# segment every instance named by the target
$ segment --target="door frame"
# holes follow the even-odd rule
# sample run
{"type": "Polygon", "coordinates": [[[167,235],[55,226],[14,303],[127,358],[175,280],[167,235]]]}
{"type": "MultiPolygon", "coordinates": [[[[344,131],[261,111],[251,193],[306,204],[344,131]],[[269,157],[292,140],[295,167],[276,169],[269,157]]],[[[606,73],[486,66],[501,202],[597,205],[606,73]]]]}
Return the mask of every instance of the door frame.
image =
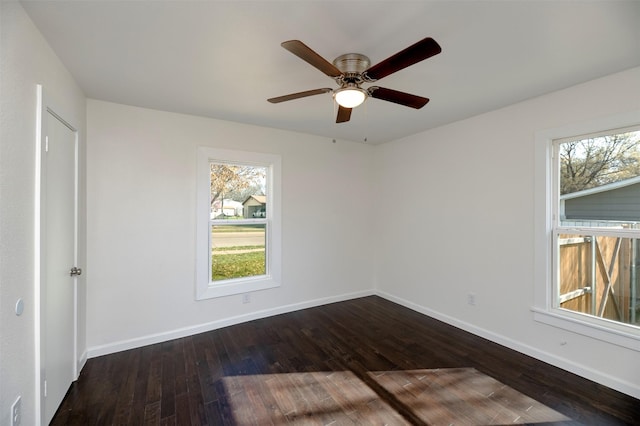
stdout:
{"type": "MultiPolygon", "coordinates": [[[[35,177],[34,252],[35,256],[34,267],[34,300],[35,354],[35,392],[36,426],[40,426],[43,422],[44,412],[44,385],[42,374],[44,367],[42,354],[44,349],[43,341],[44,337],[42,329],[42,288],[44,284],[44,278],[42,273],[45,255],[42,243],[43,223],[46,213],[42,200],[44,195],[43,188],[43,170],[44,156],[46,152],[46,134],[45,129],[49,113],[52,115],[73,132],[75,136],[74,145],[74,233],[73,237],[74,255],[74,266],[78,266],[78,218],[79,200],[78,196],[79,162],[79,136],[78,127],[72,124],[65,118],[71,116],[58,106],[47,94],[42,85],[37,84],[37,101],[35,165],[35,177]]],[[[73,280],[73,380],[78,379],[78,277],[74,275],[73,280]]]]}

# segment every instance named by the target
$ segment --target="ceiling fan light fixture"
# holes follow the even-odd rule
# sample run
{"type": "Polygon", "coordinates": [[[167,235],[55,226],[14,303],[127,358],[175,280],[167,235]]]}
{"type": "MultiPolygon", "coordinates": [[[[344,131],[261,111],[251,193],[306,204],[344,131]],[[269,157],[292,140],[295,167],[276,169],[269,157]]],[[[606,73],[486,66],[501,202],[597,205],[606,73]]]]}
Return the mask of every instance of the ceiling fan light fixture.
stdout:
{"type": "Polygon", "coordinates": [[[334,95],[333,95],[336,102],[341,106],[345,108],[353,108],[358,106],[362,104],[366,99],[368,95],[367,91],[358,87],[353,87],[349,86],[334,90],[334,95]]]}
{"type": "Polygon", "coordinates": [[[334,80],[338,84],[339,89],[324,88],[295,93],[268,99],[267,102],[276,103],[332,92],[333,99],[338,105],[336,117],[336,123],[344,123],[350,120],[352,109],[360,105],[369,97],[417,109],[422,108],[430,99],[390,89],[375,86],[364,89],[360,88],[361,84],[375,82],[385,77],[437,54],[443,49],[431,37],[427,37],[371,67],[371,61],[367,56],[357,53],[349,53],[339,56],[331,63],[325,59],[300,40],[290,40],[280,43],[282,47],[334,80]]]}

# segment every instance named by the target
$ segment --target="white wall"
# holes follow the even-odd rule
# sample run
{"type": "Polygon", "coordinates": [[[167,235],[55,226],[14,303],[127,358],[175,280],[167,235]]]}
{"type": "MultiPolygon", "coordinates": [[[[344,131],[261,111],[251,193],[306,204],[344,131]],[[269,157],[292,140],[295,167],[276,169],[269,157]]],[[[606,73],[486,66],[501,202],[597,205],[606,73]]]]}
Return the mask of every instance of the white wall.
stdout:
{"type": "Polygon", "coordinates": [[[392,200],[407,200],[411,208],[378,218],[376,286],[382,294],[398,302],[615,388],[640,397],[640,366],[637,352],[534,322],[532,318],[535,285],[544,285],[534,281],[534,146],[535,132],[640,109],[640,67],[528,101],[380,146],[375,150],[378,190],[380,194],[393,194],[392,200]],[[467,305],[467,293],[476,293],[477,306],[467,305]]]}
{"type": "Polygon", "coordinates": [[[372,209],[373,147],[351,142],[333,142],[329,139],[228,122],[88,100],[88,262],[86,270],[88,282],[87,336],[91,356],[205,330],[248,319],[346,297],[372,293],[372,209]],[[198,145],[277,154],[282,157],[282,287],[251,293],[251,303],[243,305],[241,295],[195,301],[195,239],[196,149],[198,145]]]}
{"type": "MultiPolygon", "coordinates": [[[[36,115],[36,84],[41,83],[49,95],[66,114],[67,119],[80,128],[80,156],[84,157],[85,117],[85,102],[84,95],[32,23],[18,2],[2,1],[0,5],[0,389],[0,425],[9,425],[10,406],[18,395],[22,396],[22,425],[36,425],[35,406],[36,385],[35,371],[34,228],[36,115]],[[25,301],[24,313],[17,317],[14,311],[16,302],[20,297],[25,301]]],[[[80,279],[79,356],[86,348],[84,326],[84,279],[80,279]]],[[[84,263],[84,186],[79,189],[81,196],[80,235],[80,264],[84,263]]]]}

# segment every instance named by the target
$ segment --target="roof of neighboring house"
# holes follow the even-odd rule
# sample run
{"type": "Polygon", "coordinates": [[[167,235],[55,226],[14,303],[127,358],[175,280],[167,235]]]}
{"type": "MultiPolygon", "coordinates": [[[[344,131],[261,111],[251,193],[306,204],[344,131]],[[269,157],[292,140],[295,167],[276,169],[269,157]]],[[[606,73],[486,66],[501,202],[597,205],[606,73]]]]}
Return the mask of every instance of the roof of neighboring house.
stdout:
{"type": "Polygon", "coordinates": [[[223,204],[225,208],[236,208],[241,207],[244,205],[243,204],[237,201],[230,199],[226,199],[222,200],[217,200],[213,203],[213,207],[220,208],[223,204]]]}
{"type": "Polygon", "coordinates": [[[632,185],[640,183],[640,176],[604,185],[597,187],[575,192],[562,195],[559,200],[564,200],[582,197],[621,188],[632,185]]]}
{"type": "Polygon", "coordinates": [[[266,196],[264,195],[251,195],[242,203],[243,205],[247,203],[250,199],[253,199],[258,202],[262,204],[266,204],[266,196]]]}

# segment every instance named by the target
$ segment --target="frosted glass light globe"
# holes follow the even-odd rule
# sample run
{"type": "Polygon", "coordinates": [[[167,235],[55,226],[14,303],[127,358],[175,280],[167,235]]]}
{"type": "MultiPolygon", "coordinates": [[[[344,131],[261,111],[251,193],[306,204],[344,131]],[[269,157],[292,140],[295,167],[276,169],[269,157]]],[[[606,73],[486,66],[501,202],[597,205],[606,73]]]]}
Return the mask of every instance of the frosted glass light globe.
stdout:
{"type": "Polygon", "coordinates": [[[364,102],[367,97],[367,92],[361,88],[351,87],[344,88],[338,89],[334,92],[334,98],[337,103],[341,106],[345,108],[353,108],[358,106],[364,102]]]}

